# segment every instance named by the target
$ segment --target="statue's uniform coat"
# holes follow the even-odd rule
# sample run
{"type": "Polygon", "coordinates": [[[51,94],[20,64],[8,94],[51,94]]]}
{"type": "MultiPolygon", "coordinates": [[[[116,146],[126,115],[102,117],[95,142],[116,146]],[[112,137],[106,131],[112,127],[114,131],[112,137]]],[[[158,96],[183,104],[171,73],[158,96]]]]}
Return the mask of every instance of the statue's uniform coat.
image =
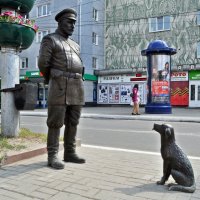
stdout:
{"type": "Polygon", "coordinates": [[[63,71],[73,73],[77,73],[82,77],[83,67],[82,62],[79,56],[79,45],[69,38],[67,39],[60,35],[56,32],[48,35],[44,37],[41,43],[40,54],[38,62],[38,65],[47,83],[49,82],[48,101],[48,106],[59,105],[84,105],[84,93],[83,78],[68,78],[58,74],[63,71]],[[57,71],[53,69],[62,70],[55,72],[57,71]]]}
{"type": "Polygon", "coordinates": [[[77,131],[77,127],[80,118],[82,105],[84,104],[84,97],[83,76],[84,70],[79,51],[79,45],[69,38],[74,29],[76,18],[76,11],[72,9],[65,9],[58,13],[55,18],[58,23],[58,29],[53,33],[46,35],[43,39],[41,43],[38,62],[38,66],[44,77],[45,82],[49,84],[48,99],[48,116],[47,121],[48,131],[47,142],[48,162],[48,166],[57,169],[64,169],[64,163],[58,158],[59,144],[60,129],[65,123],[64,138],[64,162],[84,163],[85,159],[80,158],[75,154],[76,142],[75,138],[77,131]]]}

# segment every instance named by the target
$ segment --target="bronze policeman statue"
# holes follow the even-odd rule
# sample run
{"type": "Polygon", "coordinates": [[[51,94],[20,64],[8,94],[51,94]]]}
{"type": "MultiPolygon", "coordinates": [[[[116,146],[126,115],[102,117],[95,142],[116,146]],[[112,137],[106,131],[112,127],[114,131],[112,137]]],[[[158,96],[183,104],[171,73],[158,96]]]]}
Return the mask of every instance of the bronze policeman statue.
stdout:
{"type": "Polygon", "coordinates": [[[74,9],[64,9],[55,16],[55,19],[58,23],[58,27],[55,32],[47,35],[42,39],[39,55],[38,64],[40,70],[44,77],[46,84],[48,84],[48,116],[47,120],[48,132],[47,142],[48,162],[48,166],[57,169],[63,169],[65,163],[58,158],[59,145],[60,129],[65,124],[64,137],[64,162],[82,163],[85,163],[85,159],[79,157],[76,153],[76,148],[75,139],[77,131],[77,127],[81,113],[81,109],[84,104],[84,93],[83,78],[84,68],[80,56],[79,46],[76,42],[69,38],[72,34],[74,30],[77,14],[74,9]]]}

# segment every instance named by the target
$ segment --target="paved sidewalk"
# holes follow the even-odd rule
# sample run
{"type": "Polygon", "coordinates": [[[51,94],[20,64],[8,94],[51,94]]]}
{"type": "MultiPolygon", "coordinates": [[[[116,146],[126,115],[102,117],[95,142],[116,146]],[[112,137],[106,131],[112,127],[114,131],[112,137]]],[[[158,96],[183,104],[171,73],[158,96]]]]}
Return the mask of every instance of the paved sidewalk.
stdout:
{"type": "MultiPolygon", "coordinates": [[[[67,163],[65,170],[54,170],[46,166],[46,154],[4,166],[0,170],[0,200],[28,200],[32,199],[39,200],[43,199],[54,200],[131,200],[200,200],[200,158],[190,157],[191,162],[194,170],[197,188],[196,192],[191,194],[169,191],[167,185],[163,186],[156,185],[156,181],[162,176],[162,159],[160,154],[144,152],[130,151],[121,149],[101,148],[97,148],[87,145],[78,146],[78,153],[87,160],[86,164],[81,165],[77,164],[67,163]]],[[[136,120],[134,119],[145,120],[161,121],[200,122],[200,109],[178,108],[172,108],[172,114],[145,114],[144,107],[140,108],[141,112],[141,116],[131,116],[131,107],[127,106],[109,107],[105,106],[101,107],[83,107],[82,117],[136,120]]],[[[47,110],[36,110],[31,112],[27,111],[21,112],[22,116],[32,115],[47,116],[47,110]]],[[[64,151],[60,151],[61,158],[64,151]]],[[[168,182],[174,182],[172,178],[168,182]]]]}
{"type": "Polygon", "coordinates": [[[195,122],[199,123],[200,121],[200,108],[192,108],[176,107],[172,108],[172,114],[149,114],[145,113],[145,107],[141,107],[140,110],[141,115],[131,116],[132,111],[132,107],[130,106],[115,106],[111,107],[101,106],[99,107],[84,107],[83,110],[82,117],[95,118],[119,119],[128,120],[138,120],[159,121],[167,121],[188,122],[195,122]]]}
{"type": "MultiPolygon", "coordinates": [[[[39,156],[12,164],[4,167],[0,169],[0,200],[29,200],[33,199],[64,200],[148,200],[200,200],[200,159],[190,159],[192,163],[195,174],[197,189],[193,194],[179,192],[169,191],[167,185],[161,186],[156,185],[156,181],[159,180],[162,175],[162,160],[160,155],[131,152],[127,152],[110,150],[87,147],[78,147],[78,153],[87,160],[86,164],[77,164],[67,163],[64,170],[54,170],[46,166],[46,155],[39,156]]],[[[174,182],[171,178],[168,182],[174,182]]],[[[63,153],[61,150],[60,155],[61,157],[63,153]]]]}

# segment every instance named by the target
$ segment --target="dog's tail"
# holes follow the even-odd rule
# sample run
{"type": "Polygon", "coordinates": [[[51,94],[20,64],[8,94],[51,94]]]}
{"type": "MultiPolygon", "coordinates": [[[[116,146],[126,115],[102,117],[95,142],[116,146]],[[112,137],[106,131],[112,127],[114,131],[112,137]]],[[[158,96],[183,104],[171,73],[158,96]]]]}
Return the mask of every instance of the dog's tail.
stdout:
{"type": "Polygon", "coordinates": [[[196,189],[196,185],[195,184],[189,187],[181,185],[177,185],[179,184],[171,186],[169,188],[170,191],[179,191],[189,193],[194,193],[194,192],[196,189]]]}

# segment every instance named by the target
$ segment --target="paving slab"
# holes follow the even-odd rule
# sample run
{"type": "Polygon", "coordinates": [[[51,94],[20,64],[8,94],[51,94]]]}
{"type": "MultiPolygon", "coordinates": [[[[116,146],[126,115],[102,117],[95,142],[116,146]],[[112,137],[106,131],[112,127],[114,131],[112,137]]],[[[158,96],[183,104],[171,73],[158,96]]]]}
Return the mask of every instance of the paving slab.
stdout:
{"type": "MultiPolygon", "coordinates": [[[[14,199],[37,199],[60,200],[64,199],[73,200],[113,200],[166,200],[196,200],[200,199],[200,159],[196,158],[190,159],[194,170],[197,188],[195,193],[191,194],[180,192],[168,191],[168,185],[160,186],[156,185],[156,181],[159,180],[162,175],[162,157],[158,154],[151,154],[110,150],[101,148],[83,147],[77,147],[78,154],[86,159],[86,164],[80,164],[66,163],[65,170],[55,170],[48,167],[46,162],[47,156],[45,154],[4,166],[0,170],[0,200],[14,199]]],[[[171,177],[167,183],[174,182],[171,177]]],[[[63,151],[61,150],[59,154],[62,158],[63,151]]]]}

